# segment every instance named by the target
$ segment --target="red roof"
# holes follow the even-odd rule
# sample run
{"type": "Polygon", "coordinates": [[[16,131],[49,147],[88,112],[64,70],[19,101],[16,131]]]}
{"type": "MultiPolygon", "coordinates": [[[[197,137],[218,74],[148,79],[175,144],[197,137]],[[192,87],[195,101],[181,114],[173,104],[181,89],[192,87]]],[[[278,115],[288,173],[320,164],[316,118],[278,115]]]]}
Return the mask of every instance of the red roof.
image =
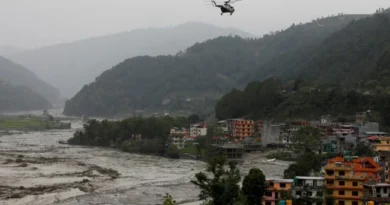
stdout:
{"type": "Polygon", "coordinates": [[[371,136],[366,138],[369,140],[378,140],[380,138],[377,136],[371,136]]]}

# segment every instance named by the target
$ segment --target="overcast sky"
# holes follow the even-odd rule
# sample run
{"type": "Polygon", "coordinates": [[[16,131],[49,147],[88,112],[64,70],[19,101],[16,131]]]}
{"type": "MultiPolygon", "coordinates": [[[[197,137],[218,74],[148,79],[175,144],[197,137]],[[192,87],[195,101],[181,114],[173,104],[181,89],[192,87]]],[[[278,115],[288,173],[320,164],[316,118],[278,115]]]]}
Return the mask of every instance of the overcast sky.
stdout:
{"type": "Polygon", "coordinates": [[[390,7],[390,0],[243,0],[234,4],[237,12],[232,16],[220,16],[220,11],[210,5],[208,0],[85,0],[0,0],[0,45],[5,45],[26,48],[32,48],[77,40],[90,37],[148,27],[162,27],[180,24],[189,21],[199,21],[227,27],[235,27],[249,32],[256,35],[261,35],[265,33],[287,27],[293,23],[306,22],[318,17],[341,13],[373,13],[378,8],[385,8],[390,7]]]}

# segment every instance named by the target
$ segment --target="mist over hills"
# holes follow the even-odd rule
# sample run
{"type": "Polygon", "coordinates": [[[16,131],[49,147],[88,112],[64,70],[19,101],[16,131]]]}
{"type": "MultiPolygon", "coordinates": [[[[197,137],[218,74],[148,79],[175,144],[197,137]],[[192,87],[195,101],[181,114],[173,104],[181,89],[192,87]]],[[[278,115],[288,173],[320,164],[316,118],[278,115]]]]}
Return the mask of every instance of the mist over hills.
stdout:
{"type": "Polygon", "coordinates": [[[121,114],[131,114],[134,110],[143,109],[148,111],[163,110],[177,111],[182,110],[189,110],[196,113],[212,111],[213,107],[220,97],[234,87],[244,87],[249,81],[265,79],[270,76],[278,76],[288,79],[289,75],[299,76],[314,67],[307,68],[306,64],[323,44],[331,37],[351,23],[357,22],[368,15],[340,15],[314,20],[310,23],[293,25],[285,30],[275,32],[258,39],[243,39],[239,37],[220,37],[201,43],[197,43],[184,51],[174,56],[160,56],[156,57],[142,56],[128,59],[102,74],[92,83],[86,86],[70,100],[66,104],[64,113],[70,115],[79,115],[110,116],[121,114]]]}
{"type": "Polygon", "coordinates": [[[39,94],[49,101],[54,104],[60,102],[60,94],[58,90],[49,84],[45,82],[32,72],[24,67],[5,58],[0,56],[0,80],[8,84],[15,86],[24,86],[39,94]]]}
{"type": "Polygon", "coordinates": [[[0,56],[10,55],[23,52],[25,50],[23,49],[11,46],[4,46],[0,45],[0,56]]]}
{"type": "Polygon", "coordinates": [[[180,51],[195,43],[220,36],[234,35],[238,35],[245,38],[253,36],[243,31],[232,28],[223,28],[208,24],[195,22],[191,22],[173,27],[163,28],[154,28],[138,29],[133,31],[91,38],[77,41],[23,52],[18,54],[6,55],[11,59],[29,68],[44,80],[60,90],[62,95],[66,97],[71,97],[85,85],[92,82],[101,73],[128,58],[140,55],[148,55],[152,56],[161,55],[175,54],[180,51]]]}

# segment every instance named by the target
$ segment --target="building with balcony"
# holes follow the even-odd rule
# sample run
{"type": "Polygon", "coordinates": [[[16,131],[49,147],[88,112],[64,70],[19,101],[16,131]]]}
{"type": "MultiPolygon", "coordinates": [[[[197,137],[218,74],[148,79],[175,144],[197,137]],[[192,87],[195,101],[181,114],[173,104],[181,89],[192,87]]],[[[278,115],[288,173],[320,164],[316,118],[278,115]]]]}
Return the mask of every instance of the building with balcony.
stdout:
{"type": "Polygon", "coordinates": [[[219,121],[218,120],[217,125],[224,133],[225,134],[229,134],[228,122],[225,120],[221,120],[223,121],[219,121]]]}
{"type": "Polygon", "coordinates": [[[245,139],[246,137],[253,136],[254,132],[254,122],[253,120],[241,119],[231,119],[227,121],[228,123],[228,127],[230,135],[236,141],[245,139]]]}
{"type": "Polygon", "coordinates": [[[298,176],[294,178],[294,181],[291,192],[294,199],[299,199],[303,197],[314,199],[313,201],[319,200],[317,201],[319,202],[314,202],[313,205],[322,205],[322,200],[324,197],[325,186],[324,177],[312,177],[302,176],[298,176]]]}
{"type": "Polygon", "coordinates": [[[282,199],[281,196],[283,192],[287,192],[291,191],[292,186],[293,182],[293,179],[266,179],[267,189],[265,193],[263,201],[263,205],[278,205],[280,200],[282,199]]]}
{"type": "Polygon", "coordinates": [[[193,137],[206,136],[207,134],[207,125],[204,123],[196,123],[198,124],[194,124],[190,125],[190,136],[193,137]]]}
{"type": "Polygon", "coordinates": [[[180,149],[184,148],[185,144],[185,140],[188,135],[189,137],[189,130],[184,128],[178,128],[174,127],[176,128],[171,128],[170,133],[169,139],[170,143],[178,147],[178,149],[180,149]]]}
{"type": "Polygon", "coordinates": [[[380,183],[378,184],[364,184],[363,186],[364,200],[367,201],[372,201],[376,204],[374,205],[385,205],[390,203],[390,184],[380,183]]]}
{"type": "Polygon", "coordinates": [[[378,151],[376,152],[383,151],[390,151],[390,137],[378,137],[378,140],[376,140],[377,142],[373,144],[373,147],[374,151],[378,151]]]}
{"type": "Polygon", "coordinates": [[[363,183],[380,183],[382,178],[381,175],[382,167],[377,164],[372,158],[366,157],[358,158],[360,157],[345,156],[347,157],[336,157],[328,161],[327,165],[325,167],[325,184],[327,192],[326,201],[326,205],[332,205],[336,204],[341,205],[363,205],[363,183]]]}
{"type": "Polygon", "coordinates": [[[390,151],[379,151],[379,160],[378,164],[382,166],[384,170],[383,173],[383,178],[382,180],[387,183],[390,183],[390,151]]]}

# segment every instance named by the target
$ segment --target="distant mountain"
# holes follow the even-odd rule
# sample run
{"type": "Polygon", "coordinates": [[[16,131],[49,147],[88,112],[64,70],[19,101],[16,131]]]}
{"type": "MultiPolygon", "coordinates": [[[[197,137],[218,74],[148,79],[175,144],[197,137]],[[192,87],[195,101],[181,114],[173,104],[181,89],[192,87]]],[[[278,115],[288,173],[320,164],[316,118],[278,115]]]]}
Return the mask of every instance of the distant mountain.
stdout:
{"type": "Polygon", "coordinates": [[[129,59],[121,63],[99,76],[94,83],[84,87],[78,94],[66,103],[64,113],[70,115],[94,115],[107,116],[132,113],[132,111],[142,109],[151,112],[158,110],[205,112],[211,110],[219,98],[234,87],[242,87],[254,79],[263,79],[275,74],[288,76],[290,73],[283,73],[291,67],[299,66],[302,58],[309,57],[325,39],[344,28],[352,21],[365,17],[361,15],[341,15],[319,19],[306,24],[294,25],[283,31],[274,32],[259,39],[243,39],[239,37],[221,37],[201,43],[196,44],[175,56],[164,56],[152,57],[142,56],[129,59]]]}
{"type": "Polygon", "coordinates": [[[60,99],[59,91],[47,83],[43,81],[39,78],[32,72],[28,70],[22,66],[0,56],[0,79],[4,82],[13,86],[24,86],[39,94],[45,98],[49,101],[53,103],[58,103],[60,99]]]}
{"type": "Polygon", "coordinates": [[[48,101],[43,97],[30,89],[24,86],[13,86],[3,82],[4,81],[0,81],[0,112],[9,111],[35,110],[42,110],[52,108],[52,106],[49,101],[48,101]]]}
{"type": "Polygon", "coordinates": [[[8,55],[9,58],[29,68],[44,80],[56,87],[60,89],[62,94],[67,97],[71,97],[85,85],[93,81],[99,74],[117,64],[125,59],[140,55],[148,55],[152,56],[159,55],[175,54],[180,51],[193,44],[202,41],[224,35],[238,35],[244,37],[252,37],[251,34],[232,28],[224,28],[202,23],[187,23],[178,26],[166,28],[154,28],[142,29],[110,35],[92,38],[69,43],[42,48],[12,55],[8,55]]]}
{"type": "Polygon", "coordinates": [[[23,52],[25,50],[11,46],[0,46],[0,56],[10,55],[23,52]]]}

